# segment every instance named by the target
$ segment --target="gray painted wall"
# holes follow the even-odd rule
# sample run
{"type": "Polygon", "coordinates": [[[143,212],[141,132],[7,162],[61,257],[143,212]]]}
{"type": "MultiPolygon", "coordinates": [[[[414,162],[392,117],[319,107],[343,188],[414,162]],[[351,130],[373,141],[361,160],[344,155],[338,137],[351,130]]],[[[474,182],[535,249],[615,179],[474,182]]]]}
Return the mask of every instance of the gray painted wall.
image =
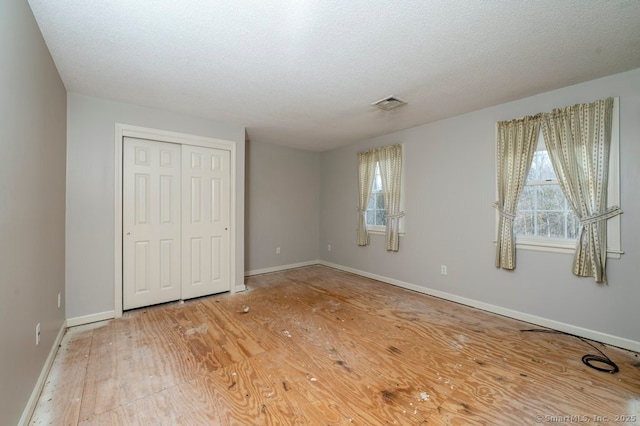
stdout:
{"type": "Polygon", "coordinates": [[[17,424],[64,321],[64,306],[57,308],[57,293],[64,295],[65,169],[66,117],[66,92],[27,3],[23,0],[5,0],[0,3],[0,125],[2,135],[0,143],[0,301],[0,423],[10,425],[17,424]],[[41,341],[39,346],[35,346],[35,325],[41,322],[41,341]]]}
{"type": "Polygon", "coordinates": [[[245,127],[216,123],[206,120],[128,104],[98,99],[73,93],[68,93],[67,198],[67,260],[66,264],[67,282],[67,319],[114,310],[114,224],[115,198],[114,153],[115,123],[119,123],[235,141],[237,145],[236,182],[237,191],[236,222],[236,286],[244,283],[244,221],[245,127]]]}
{"type": "Polygon", "coordinates": [[[250,141],[247,145],[246,170],[246,223],[245,270],[250,271],[302,262],[318,260],[320,182],[319,153],[299,150],[263,143],[250,141]],[[276,255],[276,247],[281,247],[281,253],[276,255]]]}
{"type": "Polygon", "coordinates": [[[321,154],[320,239],[319,243],[321,259],[348,267],[532,315],[640,342],[640,284],[640,184],[640,69],[573,86],[361,142],[321,154]],[[558,107],[609,97],[620,96],[620,132],[621,166],[622,248],[626,253],[621,259],[608,261],[609,285],[598,285],[591,279],[574,277],[571,271],[572,255],[518,250],[516,271],[510,272],[494,268],[495,210],[491,207],[495,199],[495,122],[551,110],[558,107]],[[405,148],[406,236],[401,237],[399,253],[387,253],[384,248],[384,236],[373,235],[369,247],[358,247],[355,242],[357,189],[356,151],[393,143],[403,143],[405,148]],[[448,275],[440,275],[440,267],[448,265],[448,275]],[[329,242],[333,248],[332,253],[325,250],[329,242]]]}

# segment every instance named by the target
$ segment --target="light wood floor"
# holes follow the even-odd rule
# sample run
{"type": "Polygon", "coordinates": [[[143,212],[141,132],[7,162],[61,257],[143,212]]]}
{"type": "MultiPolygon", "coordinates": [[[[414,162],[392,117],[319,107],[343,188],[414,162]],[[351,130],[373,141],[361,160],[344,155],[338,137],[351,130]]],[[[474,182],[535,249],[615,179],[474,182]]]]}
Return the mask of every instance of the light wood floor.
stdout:
{"type": "Polygon", "coordinates": [[[581,357],[594,349],[570,336],[520,332],[531,325],[320,266],[316,266],[248,278],[248,291],[234,296],[221,295],[126,312],[122,319],[68,329],[30,424],[77,425],[348,425],[536,424],[540,423],[571,424],[588,419],[591,424],[640,424],[640,360],[638,354],[596,344],[621,367],[617,375],[599,372],[582,364],[581,357]]]}

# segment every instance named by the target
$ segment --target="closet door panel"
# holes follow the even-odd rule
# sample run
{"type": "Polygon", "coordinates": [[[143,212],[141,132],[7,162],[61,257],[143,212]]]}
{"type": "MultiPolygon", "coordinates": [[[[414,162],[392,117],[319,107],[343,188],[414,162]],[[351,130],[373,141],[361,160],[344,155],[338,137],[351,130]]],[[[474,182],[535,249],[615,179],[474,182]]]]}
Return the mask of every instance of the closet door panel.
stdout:
{"type": "Polygon", "coordinates": [[[191,249],[183,251],[182,298],[186,299],[230,290],[230,239],[229,235],[230,195],[230,151],[186,145],[182,145],[182,187],[183,191],[182,202],[182,237],[183,245],[191,249]]]}
{"type": "Polygon", "coordinates": [[[123,142],[123,309],[130,309],[181,299],[181,145],[126,137],[123,142]]]}

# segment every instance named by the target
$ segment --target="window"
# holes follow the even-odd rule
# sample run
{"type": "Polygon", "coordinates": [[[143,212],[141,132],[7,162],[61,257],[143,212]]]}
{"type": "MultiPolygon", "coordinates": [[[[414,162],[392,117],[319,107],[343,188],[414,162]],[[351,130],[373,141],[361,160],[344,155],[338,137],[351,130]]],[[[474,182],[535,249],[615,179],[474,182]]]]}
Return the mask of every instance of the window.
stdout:
{"type": "Polygon", "coordinates": [[[405,215],[403,209],[403,196],[404,174],[402,165],[403,161],[403,148],[401,144],[395,144],[357,153],[358,165],[357,242],[360,247],[369,245],[369,233],[385,234],[387,251],[398,251],[399,245],[399,237],[403,231],[403,223],[402,219],[405,215]]]}
{"type": "Polygon", "coordinates": [[[567,244],[573,245],[578,235],[580,223],[567,203],[553,169],[550,158],[544,144],[542,135],[540,135],[537,149],[528,175],[526,184],[519,199],[516,219],[514,223],[514,231],[517,239],[521,241],[528,238],[551,239],[567,244]]]}
{"type": "MultiPolygon", "coordinates": [[[[560,187],[545,146],[544,139],[541,132],[526,184],[519,199],[514,226],[517,247],[525,249],[573,253],[580,230],[580,224],[568,205],[560,187]]],[[[615,97],[613,110],[609,176],[608,183],[608,206],[620,205],[619,162],[619,99],[615,97]]],[[[609,258],[619,258],[622,253],[620,241],[620,215],[607,220],[607,252],[609,258]]]]}
{"type": "Polygon", "coordinates": [[[382,180],[380,172],[379,162],[376,162],[375,171],[370,198],[366,213],[366,220],[367,226],[370,231],[385,231],[386,221],[386,216],[382,186],[382,180]]]}

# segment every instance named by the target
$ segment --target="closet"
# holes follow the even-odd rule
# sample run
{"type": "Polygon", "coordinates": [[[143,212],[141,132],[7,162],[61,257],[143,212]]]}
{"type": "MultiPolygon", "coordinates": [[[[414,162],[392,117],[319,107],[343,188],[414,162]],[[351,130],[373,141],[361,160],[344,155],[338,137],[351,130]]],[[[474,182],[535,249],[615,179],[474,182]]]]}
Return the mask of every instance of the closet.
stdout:
{"type": "Polygon", "coordinates": [[[230,168],[230,151],[221,149],[128,137],[123,137],[122,188],[122,306],[124,310],[182,299],[187,299],[230,290],[230,205],[231,201],[230,168]]]}

